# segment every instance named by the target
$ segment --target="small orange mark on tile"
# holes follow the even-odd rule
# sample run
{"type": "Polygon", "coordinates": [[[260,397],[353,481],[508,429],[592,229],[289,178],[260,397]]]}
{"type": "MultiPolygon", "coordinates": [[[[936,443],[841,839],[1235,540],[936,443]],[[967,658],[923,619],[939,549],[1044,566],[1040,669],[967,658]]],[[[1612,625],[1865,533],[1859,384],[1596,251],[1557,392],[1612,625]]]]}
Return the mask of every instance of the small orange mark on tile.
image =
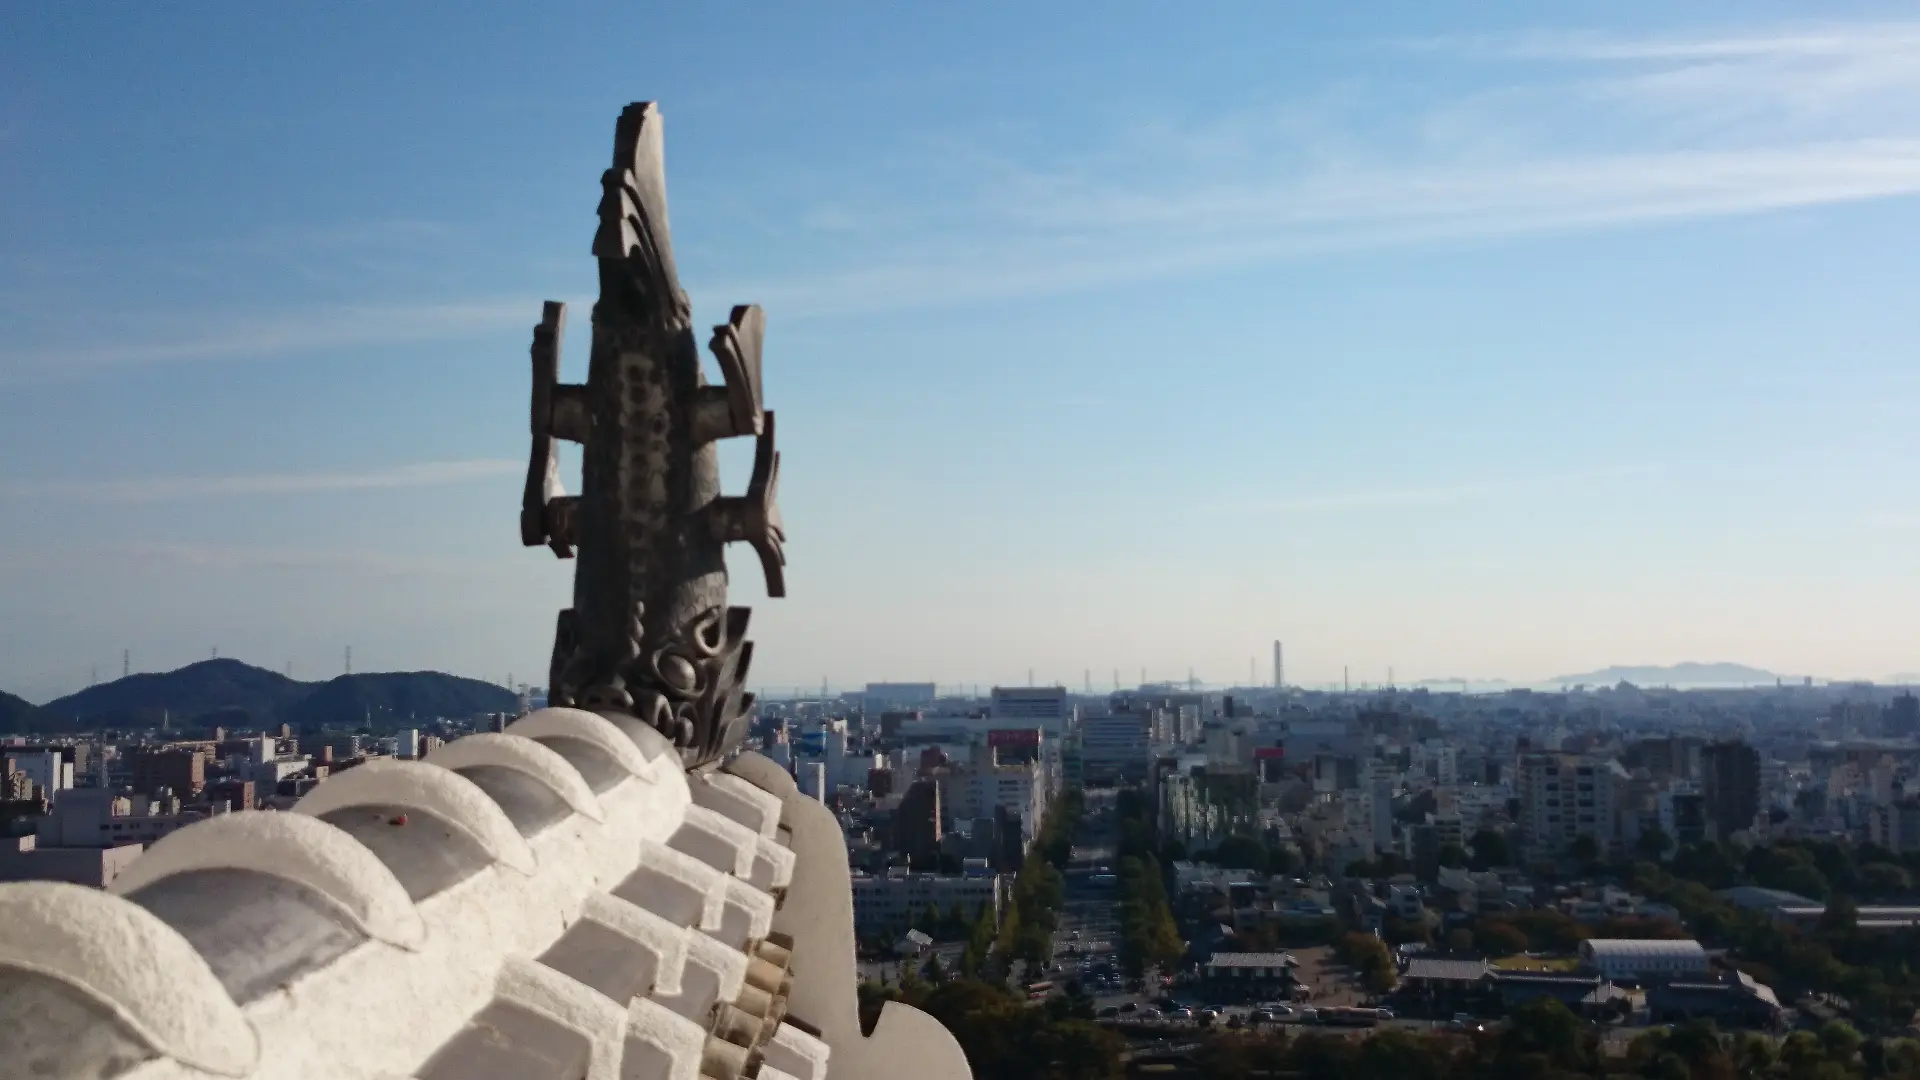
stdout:
{"type": "Polygon", "coordinates": [[[396,826],[403,826],[407,824],[407,815],[403,813],[395,816],[390,819],[389,824],[396,826]]]}

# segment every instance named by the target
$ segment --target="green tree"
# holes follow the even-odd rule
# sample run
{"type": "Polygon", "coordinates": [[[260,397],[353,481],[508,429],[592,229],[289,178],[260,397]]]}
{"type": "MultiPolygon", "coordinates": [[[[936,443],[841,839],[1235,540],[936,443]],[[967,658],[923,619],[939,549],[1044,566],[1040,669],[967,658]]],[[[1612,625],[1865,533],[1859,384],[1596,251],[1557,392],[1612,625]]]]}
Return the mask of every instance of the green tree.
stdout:
{"type": "Polygon", "coordinates": [[[1496,830],[1483,828],[1475,832],[1469,840],[1469,847],[1472,853],[1472,865],[1480,869],[1511,865],[1512,860],[1509,846],[1505,835],[1496,830]]]}
{"type": "Polygon", "coordinates": [[[1578,862],[1584,864],[1595,862],[1599,858],[1600,850],[1597,840],[1590,834],[1582,834],[1575,837],[1568,847],[1568,856],[1578,862]]]}
{"type": "Polygon", "coordinates": [[[1204,856],[1207,862],[1222,867],[1251,870],[1256,873],[1265,873],[1268,865],[1268,854],[1260,842],[1249,837],[1233,836],[1224,840],[1211,852],[1204,856]]]}
{"type": "Polygon", "coordinates": [[[1503,1051],[1517,1056],[1537,1054],[1543,1056],[1555,1067],[1566,1070],[1586,1070],[1597,1058],[1598,1040],[1585,1023],[1554,998],[1543,998],[1520,1006],[1513,1011],[1509,1028],[1500,1036],[1503,1051]]]}
{"type": "Polygon", "coordinates": [[[1818,1037],[1823,1053],[1828,1060],[1844,1066],[1851,1065],[1860,1048],[1862,1040],[1858,1031],[1844,1020],[1830,1020],[1819,1029],[1818,1037]]]}
{"type": "Polygon", "coordinates": [[[1817,923],[1817,928],[1822,934],[1851,933],[1857,929],[1858,921],[1858,907],[1851,897],[1837,893],[1828,899],[1826,906],[1817,923]]]}
{"type": "Polygon", "coordinates": [[[1461,845],[1449,842],[1440,846],[1437,855],[1437,864],[1442,867],[1455,869],[1464,868],[1468,863],[1468,855],[1465,849],[1461,845]]]}
{"type": "Polygon", "coordinates": [[[1895,863],[1883,862],[1871,862],[1861,868],[1860,874],[1864,891],[1872,896],[1882,898],[1894,898],[1904,896],[1912,891],[1912,877],[1906,870],[1895,863]]]}
{"type": "Polygon", "coordinates": [[[1480,919],[1473,928],[1473,943],[1476,948],[1495,957],[1507,956],[1526,951],[1530,947],[1527,935],[1511,923],[1495,919],[1480,919]]]}
{"type": "Polygon", "coordinates": [[[1663,860],[1673,845],[1672,839],[1661,826],[1654,824],[1642,830],[1635,842],[1634,849],[1636,856],[1656,864],[1663,860]]]}

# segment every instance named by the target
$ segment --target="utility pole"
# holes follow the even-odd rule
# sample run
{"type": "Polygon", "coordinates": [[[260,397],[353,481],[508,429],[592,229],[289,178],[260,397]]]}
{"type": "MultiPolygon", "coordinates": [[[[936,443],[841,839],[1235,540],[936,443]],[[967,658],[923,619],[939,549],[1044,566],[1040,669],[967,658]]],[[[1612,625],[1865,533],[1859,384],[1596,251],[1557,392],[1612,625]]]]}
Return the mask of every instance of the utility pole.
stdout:
{"type": "Polygon", "coordinates": [[[90,687],[98,684],[98,670],[97,665],[90,667],[90,676],[89,685],[90,687]]]}
{"type": "Polygon", "coordinates": [[[344,671],[346,675],[352,675],[352,648],[349,644],[345,649],[344,664],[344,671]]]}
{"type": "Polygon", "coordinates": [[[122,675],[123,679],[130,675],[130,650],[123,649],[123,668],[122,675]]]}
{"type": "Polygon", "coordinates": [[[1343,664],[1343,693],[1351,694],[1351,685],[1349,668],[1343,664]]]}

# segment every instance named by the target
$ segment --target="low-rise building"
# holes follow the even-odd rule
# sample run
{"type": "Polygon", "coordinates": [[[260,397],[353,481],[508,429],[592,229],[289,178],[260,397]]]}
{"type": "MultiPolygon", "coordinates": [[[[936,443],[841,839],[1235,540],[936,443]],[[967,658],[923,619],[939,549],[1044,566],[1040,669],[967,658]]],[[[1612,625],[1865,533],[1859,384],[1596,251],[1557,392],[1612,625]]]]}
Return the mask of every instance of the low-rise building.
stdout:
{"type": "Polygon", "coordinates": [[[1673,1023],[1702,1018],[1729,1025],[1763,1028],[1773,1027],[1781,1021],[1782,1007],[1772,989],[1742,972],[1731,971],[1717,977],[1674,980],[1651,988],[1647,995],[1648,1010],[1654,1023],[1673,1023]]]}
{"type": "Polygon", "coordinates": [[[921,873],[893,870],[881,875],[853,874],[851,881],[856,932],[864,936],[897,931],[910,927],[931,906],[942,918],[957,907],[966,918],[976,918],[983,907],[990,910],[997,922],[1002,905],[1003,877],[999,874],[978,872],[954,875],[921,873]]]}
{"type": "Polygon", "coordinates": [[[1697,940],[1590,939],[1580,943],[1579,954],[1584,965],[1606,979],[1656,980],[1661,981],[1707,974],[1709,967],[1708,957],[1697,940]]]}

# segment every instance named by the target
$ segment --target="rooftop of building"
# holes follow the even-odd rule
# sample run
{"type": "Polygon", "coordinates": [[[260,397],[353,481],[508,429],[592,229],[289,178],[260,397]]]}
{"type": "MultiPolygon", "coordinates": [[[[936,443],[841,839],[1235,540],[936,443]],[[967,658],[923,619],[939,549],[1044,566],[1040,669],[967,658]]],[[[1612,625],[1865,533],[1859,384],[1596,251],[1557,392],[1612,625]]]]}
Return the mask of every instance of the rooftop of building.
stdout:
{"type": "Polygon", "coordinates": [[[1689,939],[1658,940],[1653,939],[1589,939],[1580,943],[1581,954],[1599,960],[1697,959],[1705,961],[1705,950],[1697,940],[1689,939]]]}
{"type": "Polygon", "coordinates": [[[1210,956],[1207,962],[1208,966],[1220,968],[1265,968],[1284,967],[1289,968],[1298,966],[1298,962],[1292,954],[1283,952],[1216,952],[1210,956]]]}

